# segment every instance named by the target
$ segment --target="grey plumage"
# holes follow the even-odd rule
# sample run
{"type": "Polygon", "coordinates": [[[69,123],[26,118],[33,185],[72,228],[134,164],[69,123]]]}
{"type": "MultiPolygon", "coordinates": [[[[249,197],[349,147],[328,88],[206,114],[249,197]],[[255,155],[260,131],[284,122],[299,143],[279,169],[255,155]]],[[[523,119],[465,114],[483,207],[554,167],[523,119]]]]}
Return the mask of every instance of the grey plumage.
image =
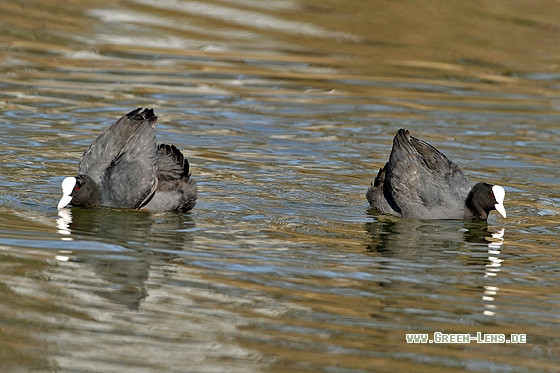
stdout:
{"type": "Polygon", "coordinates": [[[479,183],[472,188],[461,170],[442,153],[428,143],[411,136],[408,130],[400,129],[394,138],[393,145],[389,160],[379,172],[366,195],[371,207],[382,213],[387,213],[402,217],[430,219],[463,219],[486,220],[489,211],[498,203],[493,194],[493,184],[479,183]],[[485,207],[476,211],[472,208],[474,200],[474,205],[485,207]]]}
{"type": "Polygon", "coordinates": [[[155,127],[157,119],[152,109],[138,108],[122,117],[100,134],[84,153],[80,162],[75,186],[72,191],[70,204],[76,206],[99,206],[121,208],[144,209],[158,211],[188,211],[194,207],[197,196],[196,182],[190,177],[188,162],[175,146],[165,144],[157,145],[155,127]]]}

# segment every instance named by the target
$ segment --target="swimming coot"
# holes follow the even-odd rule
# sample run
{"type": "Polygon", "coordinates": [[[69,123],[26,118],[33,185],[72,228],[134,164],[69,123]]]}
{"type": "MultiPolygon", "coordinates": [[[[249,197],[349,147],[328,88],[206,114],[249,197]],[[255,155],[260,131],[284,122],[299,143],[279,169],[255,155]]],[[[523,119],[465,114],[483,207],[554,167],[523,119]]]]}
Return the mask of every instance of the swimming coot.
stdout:
{"type": "Polygon", "coordinates": [[[174,145],[157,144],[155,127],[157,119],[152,109],[138,108],[125,115],[101,133],[84,153],[80,162],[77,176],[65,178],[62,183],[63,195],[58,205],[59,209],[69,205],[87,207],[106,207],[150,210],[155,211],[188,211],[195,206],[197,195],[197,186],[189,172],[189,162],[174,145]]]}
{"type": "Polygon", "coordinates": [[[388,161],[378,174],[371,186],[368,190],[366,196],[372,208],[380,212],[407,218],[434,219],[448,219],[487,220],[490,211],[497,210],[505,219],[506,213],[503,203],[505,195],[503,187],[480,182],[476,184],[472,188],[460,169],[442,153],[428,143],[411,136],[408,130],[400,129],[393,140],[393,147],[388,161]]]}

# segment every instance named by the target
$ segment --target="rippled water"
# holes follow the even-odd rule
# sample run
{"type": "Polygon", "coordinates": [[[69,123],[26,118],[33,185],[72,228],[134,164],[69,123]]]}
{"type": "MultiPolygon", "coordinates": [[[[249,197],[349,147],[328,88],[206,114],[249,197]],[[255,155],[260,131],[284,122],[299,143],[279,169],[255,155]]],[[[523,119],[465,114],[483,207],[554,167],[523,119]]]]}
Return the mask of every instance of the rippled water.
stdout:
{"type": "Polygon", "coordinates": [[[401,371],[555,371],[560,363],[558,265],[560,156],[558,150],[559,127],[560,47],[559,9],[553,1],[518,1],[511,3],[394,2],[217,0],[209,1],[6,1],[0,2],[0,117],[3,125],[0,140],[0,366],[6,371],[115,372],[262,372],[307,371],[340,372],[401,371]],[[158,115],[158,141],[175,143],[188,158],[200,189],[197,207],[188,214],[76,209],[60,214],[56,209],[62,177],[75,174],[81,153],[99,133],[121,115],[139,106],[153,107],[158,115]],[[472,182],[485,180],[505,186],[507,219],[492,215],[488,223],[402,220],[369,212],[364,192],[388,156],[393,136],[401,126],[433,144],[457,163],[472,182]],[[439,333],[526,334],[527,343],[407,344],[406,333],[439,333]]]}

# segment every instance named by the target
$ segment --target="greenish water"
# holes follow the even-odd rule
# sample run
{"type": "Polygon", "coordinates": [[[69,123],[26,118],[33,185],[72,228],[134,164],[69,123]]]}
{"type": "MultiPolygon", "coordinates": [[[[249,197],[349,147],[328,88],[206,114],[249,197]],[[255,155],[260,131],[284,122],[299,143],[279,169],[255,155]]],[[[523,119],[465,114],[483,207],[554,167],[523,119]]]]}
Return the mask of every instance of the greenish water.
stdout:
{"type": "Polygon", "coordinates": [[[110,372],[248,372],[493,371],[516,372],[555,371],[560,361],[558,268],[559,206],[558,100],[560,83],[558,9],[552,1],[456,4],[447,2],[271,1],[32,1],[5,1],[0,4],[0,157],[0,365],[5,371],[110,372]],[[200,191],[197,207],[188,214],[79,209],[61,215],[56,209],[63,177],[75,174],[81,154],[99,133],[121,115],[139,106],[153,107],[158,115],[158,141],[176,144],[188,158],[200,191]],[[451,221],[398,220],[369,211],[364,193],[390,152],[392,137],[401,126],[434,145],[461,167],[471,182],[489,181],[506,187],[507,220],[493,214],[487,224],[451,221]],[[407,344],[406,334],[434,333],[526,335],[526,343],[407,344]]]}

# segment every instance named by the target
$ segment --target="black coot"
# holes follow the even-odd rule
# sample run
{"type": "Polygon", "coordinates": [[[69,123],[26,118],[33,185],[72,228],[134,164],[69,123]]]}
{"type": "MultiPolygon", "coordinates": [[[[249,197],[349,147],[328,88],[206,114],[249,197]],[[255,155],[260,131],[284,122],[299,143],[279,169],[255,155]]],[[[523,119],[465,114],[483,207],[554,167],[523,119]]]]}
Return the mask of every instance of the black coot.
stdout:
{"type": "Polygon", "coordinates": [[[388,161],[378,174],[366,195],[371,207],[382,213],[387,213],[406,218],[486,220],[490,211],[497,210],[505,219],[506,213],[503,203],[505,195],[504,189],[500,186],[479,182],[472,188],[460,169],[442,153],[428,143],[411,136],[408,130],[400,129],[393,140],[393,147],[388,161]]]}
{"type": "Polygon", "coordinates": [[[142,209],[157,211],[188,211],[195,206],[197,195],[197,186],[189,172],[189,163],[174,145],[157,144],[155,127],[157,119],[152,109],[138,108],[122,117],[100,134],[84,153],[80,162],[77,177],[66,177],[62,183],[63,195],[58,205],[59,210],[69,204],[73,206],[142,209]]]}

